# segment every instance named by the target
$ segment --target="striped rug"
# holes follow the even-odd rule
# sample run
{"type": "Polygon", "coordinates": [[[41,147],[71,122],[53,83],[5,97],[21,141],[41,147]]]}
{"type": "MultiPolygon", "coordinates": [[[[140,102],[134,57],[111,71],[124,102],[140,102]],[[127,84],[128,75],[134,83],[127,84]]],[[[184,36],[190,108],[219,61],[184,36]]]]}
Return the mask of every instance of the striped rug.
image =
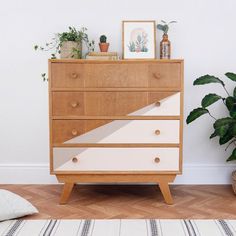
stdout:
{"type": "Polygon", "coordinates": [[[153,219],[141,220],[131,220],[125,219],[123,220],[13,220],[2,222],[0,222],[0,235],[3,236],[46,236],[110,236],[231,236],[236,235],[236,220],[157,220],[153,219]]]}

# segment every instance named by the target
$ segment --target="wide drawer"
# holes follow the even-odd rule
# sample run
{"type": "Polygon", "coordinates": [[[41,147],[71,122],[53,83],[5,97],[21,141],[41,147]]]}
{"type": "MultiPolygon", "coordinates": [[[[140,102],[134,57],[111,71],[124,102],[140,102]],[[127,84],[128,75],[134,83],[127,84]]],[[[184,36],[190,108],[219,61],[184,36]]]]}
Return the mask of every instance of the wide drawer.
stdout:
{"type": "Polygon", "coordinates": [[[72,116],[76,115],[99,116],[117,116],[128,115],[169,116],[176,116],[180,115],[180,93],[168,92],[52,92],[52,104],[53,102],[52,112],[54,116],[72,116]]]}
{"type": "Polygon", "coordinates": [[[54,171],[179,171],[179,148],[90,148],[86,149],[80,148],[54,148],[53,151],[54,158],[53,159],[54,167],[54,171]]]}
{"type": "MultiPolygon", "coordinates": [[[[85,122],[86,126],[92,127],[93,122],[95,122],[95,126],[97,123],[99,127],[93,129],[87,132],[67,141],[66,143],[154,143],[161,144],[165,143],[174,144],[179,144],[179,120],[115,120],[103,125],[101,121],[100,125],[97,120],[90,120],[85,122]]],[[[74,130],[78,130],[74,127],[73,130],[67,133],[71,132],[74,130]]],[[[68,125],[69,129],[72,128],[68,125]]]]}
{"type": "Polygon", "coordinates": [[[156,62],[154,63],[113,63],[109,64],[97,63],[89,63],[85,64],[73,63],[51,63],[51,84],[52,88],[122,88],[139,88],[143,87],[160,88],[181,88],[181,63],[160,63],[156,62]]]}

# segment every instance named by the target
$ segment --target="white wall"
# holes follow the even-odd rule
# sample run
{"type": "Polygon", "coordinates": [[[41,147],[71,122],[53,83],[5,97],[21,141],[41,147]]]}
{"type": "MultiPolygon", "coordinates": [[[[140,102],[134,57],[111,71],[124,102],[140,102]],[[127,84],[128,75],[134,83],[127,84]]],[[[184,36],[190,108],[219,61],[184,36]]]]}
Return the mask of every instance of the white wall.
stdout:
{"type": "MultiPolygon", "coordinates": [[[[235,27],[236,17],[235,11],[236,7],[236,1],[232,0],[221,1],[217,0],[184,0],[174,1],[148,0],[144,1],[136,0],[123,0],[115,1],[109,0],[89,1],[69,0],[65,1],[57,0],[24,1],[10,0],[1,2],[0,15],[0,27],[1,31],[0,42],[0,70],[1,74],[0,95],[0,183],[48,183],[56,180],[48,175],[48,107],[47,84],[41,81],[40,74],[47,70],[47,54],[33,52],[33,44],[42,44],[49,40],[54,33],[66,30],[68,26],[86,26],[89,30],[89,36],[98,42],[99,35],[106,34],[110,43],[110,50],[121,52],[121,20],[128,20],[177,20],[179,24],[173,25],[169,35],[173,47],[172,58],[185,58],[185,116],[194,107],[200,103],[200,98],[206,93],[214,90],[224,93],[218,85],[201,88],[193,87],[192,83],[195,78],[206,73],[222,76],[226,71],[235,71],[236,35],[235,27]]],[[[209,141],[209,136],[211,128],[211,120],[206,117],[189,126],[185,126],[184,133],[184,175],[178,178],[177,183],[228,183],[231,170],[236,166],[225,162],[226,157],[230,153],[225,153],[223,148],[218,146],[216,141],[209,141]]],[[[229,89],[233,90],[233,83],[229,83],[229,89]]],[[[216,105],[215,108],[221,113],[220,106],[216,105]]],[[[159,31],[157,37],[159,42],[161,33],[159,31]]]]}

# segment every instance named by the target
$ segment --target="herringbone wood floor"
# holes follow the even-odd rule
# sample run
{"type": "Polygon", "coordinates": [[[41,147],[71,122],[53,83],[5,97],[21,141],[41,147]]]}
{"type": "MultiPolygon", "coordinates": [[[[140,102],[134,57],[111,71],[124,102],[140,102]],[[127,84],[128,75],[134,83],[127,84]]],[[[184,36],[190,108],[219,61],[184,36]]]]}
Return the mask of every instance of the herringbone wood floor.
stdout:
{"type": "Polygon", "coordinates": [[[232,191],[231,186],[221,185],[217,186],[187,186],[189,185],[172,186],[171,190],[174,198],[175,204],[170,206],[165,204],[161,195],[159,188],[156,186],[143,186],[137,185],[127,186],[107,185],[103,186],[95,185],[77,185],[74,189],[69,202],[67,205],[59,205],[58,202],[62,187],[61,185],[0,185],[0,188],[6,189],[14,192],[31,201],[38,209],[40,214],[26,218],[29,219],[35,219],[58,218],[68,219],[91,218],[179,218],[236,218],[236,197],[232,191]]]}

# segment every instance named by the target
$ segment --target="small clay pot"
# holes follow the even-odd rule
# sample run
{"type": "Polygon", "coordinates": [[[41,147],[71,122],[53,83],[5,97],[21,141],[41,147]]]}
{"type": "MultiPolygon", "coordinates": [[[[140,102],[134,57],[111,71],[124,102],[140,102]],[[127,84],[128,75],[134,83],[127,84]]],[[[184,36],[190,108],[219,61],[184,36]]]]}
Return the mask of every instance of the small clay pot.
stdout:
{"type": "Polygon", "coordinates": [[[99,43],[100,51],[103,52],[107,52],[109,47],[109,43],[99,43]]]}

